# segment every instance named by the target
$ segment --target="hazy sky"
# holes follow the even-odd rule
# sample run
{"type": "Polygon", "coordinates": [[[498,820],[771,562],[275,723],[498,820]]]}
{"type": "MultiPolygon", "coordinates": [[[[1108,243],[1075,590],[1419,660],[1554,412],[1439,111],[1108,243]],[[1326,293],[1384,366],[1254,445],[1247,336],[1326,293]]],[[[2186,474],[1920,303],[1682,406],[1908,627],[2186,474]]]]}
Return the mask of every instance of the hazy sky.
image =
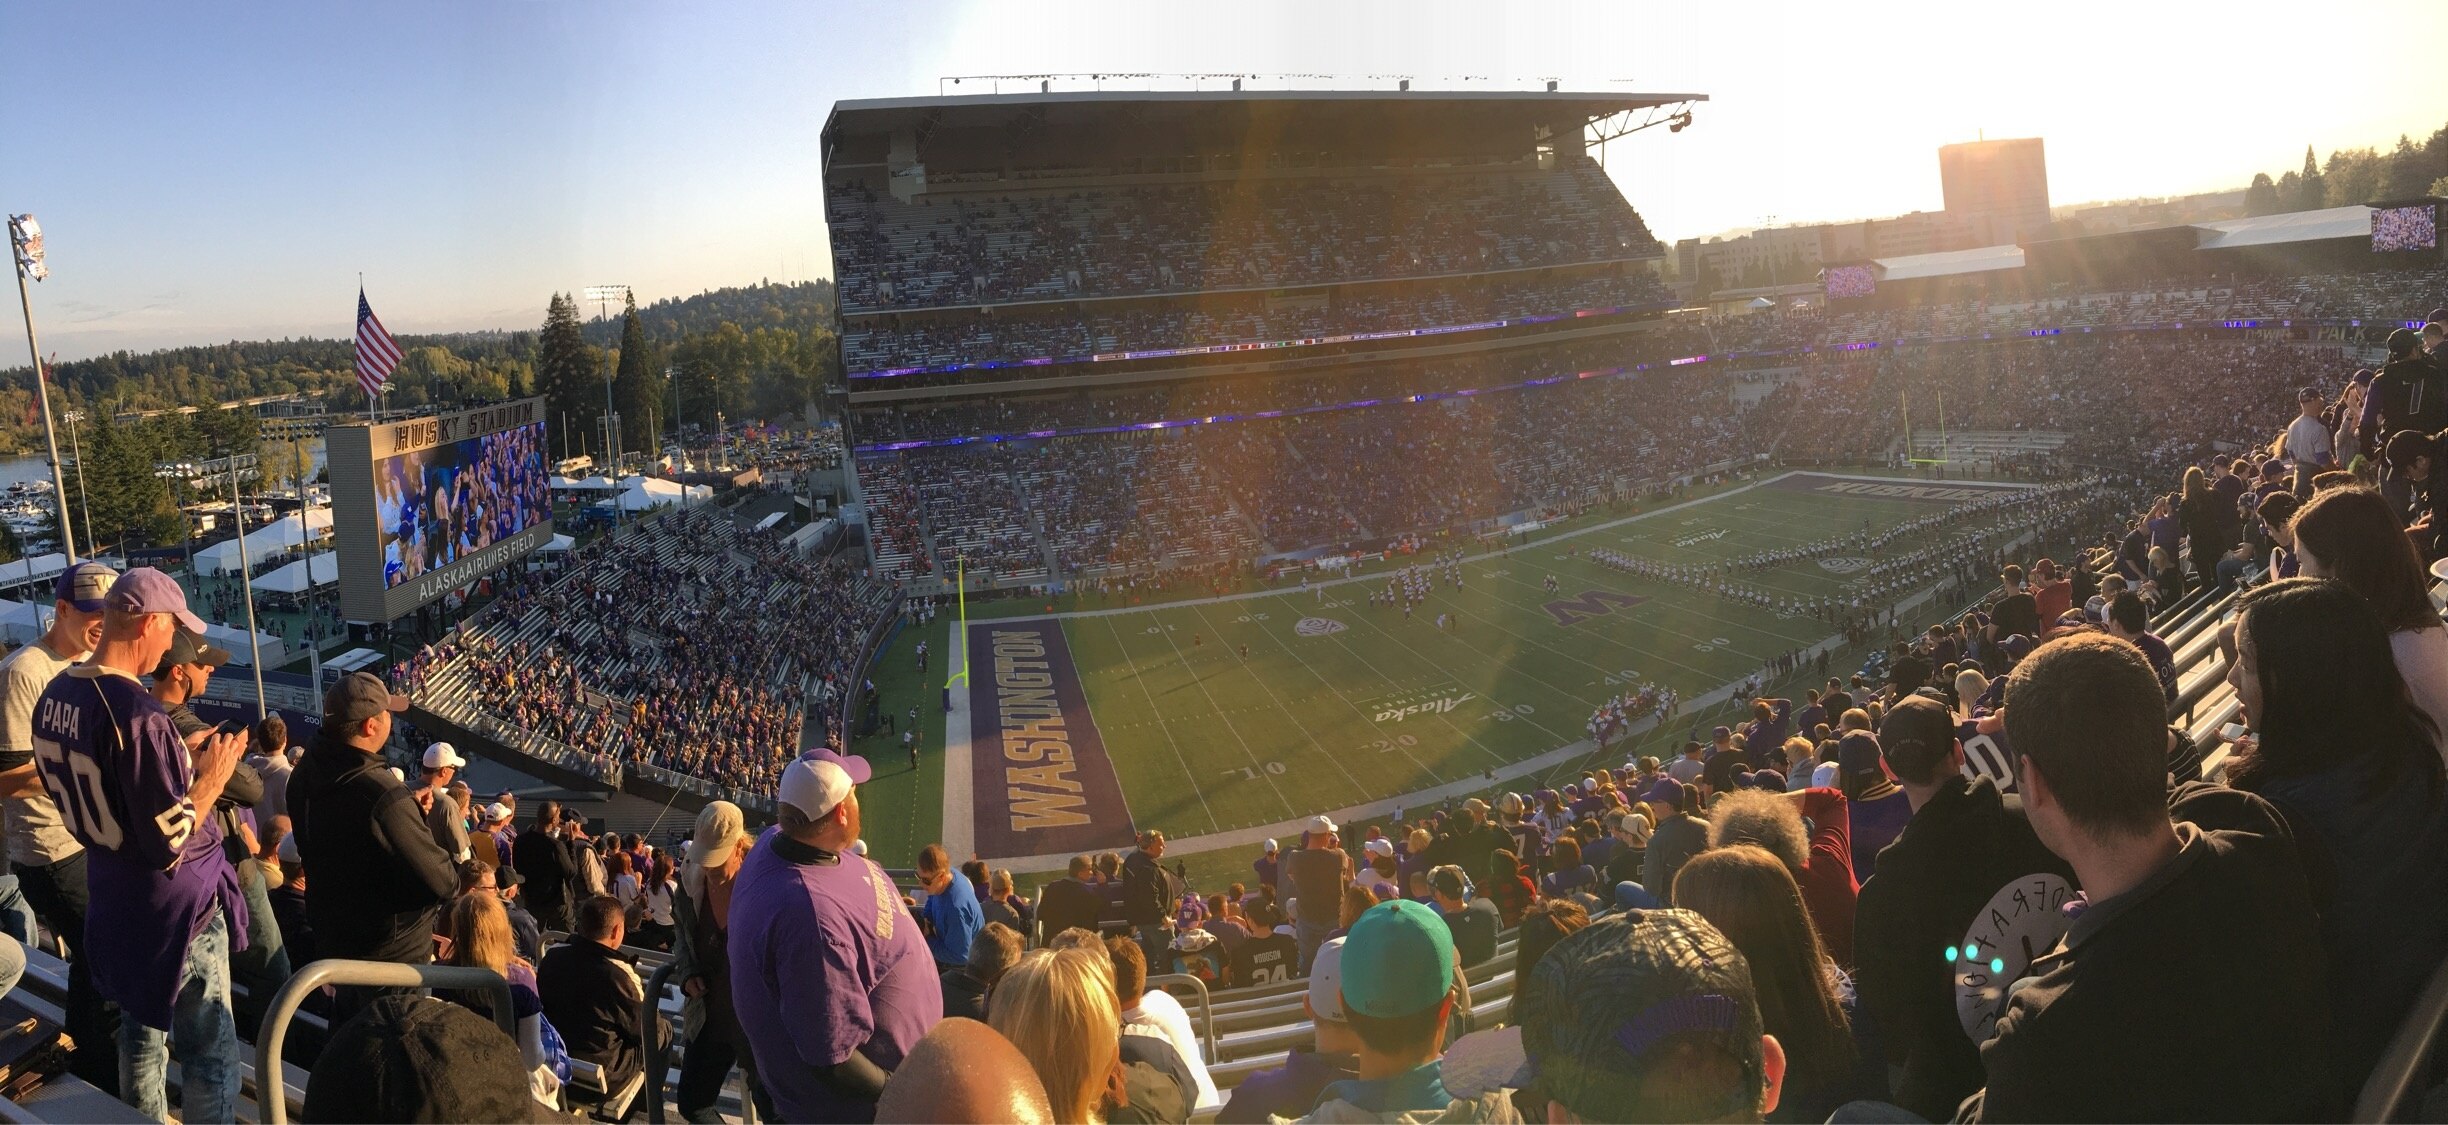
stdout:
{"type": "MultiPolygon", "coordinates": [[[[2044,10],[1938,2],[1480,3],[1241,0],[1230,4],[1118,3],[192,3],[14,0],[5,9],[11,65],[0,120],[0,209],[37,213],[48,232],[54,275],[34,296],[45,349],[69,358],[112,349],[286,335],[347,336],[358,276],[395,332],[534,326],[550,291],[627,282],[645,299],[830,272],[820,206],[818,131],[836,99],[935,94],[940,76],[1124,71],[1415,76],[1415,87],[1500,86],[1551,76],[1582,90],[1700,91],[1713,97],[1684,134],[1656,130],[1610,145],[1609,168],[1665,240],[1760,224],[1885,215],[1940,207],[1935,147],[1980,135],[2046,137],[2053,199],[2061,203],[2230,187],[2297,165],[2306,142],[2327,150],[2426,134],[2448,118],[2448,71],[2420,38],[2437,36],[2437,0],[2262,4],[2055,3],[2044,10]],[[2423,63],[2384,66],[2371,46],[2395,28],[2423,63]]],[[[23,363],[22,343],[0,342],[0,367],[23,363]]]]}

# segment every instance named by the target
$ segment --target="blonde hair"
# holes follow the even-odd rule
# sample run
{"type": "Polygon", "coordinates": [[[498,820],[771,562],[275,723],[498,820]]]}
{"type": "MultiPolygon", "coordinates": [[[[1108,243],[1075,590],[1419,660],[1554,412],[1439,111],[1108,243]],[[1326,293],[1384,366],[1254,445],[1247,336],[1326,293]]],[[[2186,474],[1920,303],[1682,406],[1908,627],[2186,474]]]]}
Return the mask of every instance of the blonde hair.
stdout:
{"type": "Polygon", "coordinates": [[[1955,688],[1963,709],[1967,711],[1988,690],[1989,681],[1980,671],[1972,669],[1960,670],[1955,679],[1955,688]]]}
{"type": "Polygon", "coordinates": [[[1109,955],[1101,949],[1082,946],[1058,951],[1041,949],[1028,952],[997,982],[989,1002],[988,1024],[1020,1050],[1045,1086],[1055,1119],[1062,1122],[1101,1122],[1101,1100],[1109,1073],[1119,1060],[1120,1016],[1109,955]]]}
{"type": "Polygon", "coordinates": [[[515,958],[513,933],[503,905],[496,895],[480,891],[462,895],[453,902],[449,915],[449,932],[452,946],[451,965],[487,968],[506,976],[510,964],[515,958]]]}

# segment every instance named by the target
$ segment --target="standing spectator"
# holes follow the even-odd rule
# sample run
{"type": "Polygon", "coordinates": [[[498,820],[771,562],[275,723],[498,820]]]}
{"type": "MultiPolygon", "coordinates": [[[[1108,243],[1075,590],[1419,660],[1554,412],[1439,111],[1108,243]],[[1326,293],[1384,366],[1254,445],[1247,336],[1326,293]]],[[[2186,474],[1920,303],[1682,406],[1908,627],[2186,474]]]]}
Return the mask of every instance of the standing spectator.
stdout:
{"type": "Polygon", "coordinates": [[[1171,933],[1175,924],[1173,906],[1178,898],[1173,877],[1160,864],[1167,843],[1163,831],[1150,829],[1141,833],[1137,846],[1123,865],[1123,900],[1125,921],[1130,925],[1149,963],[1169,970],[1171,933]]]}
{"type": "Polygon", "coordinates": [[[1465,873],[1457,867],[1446,866],[1430,870],[1428,881],[1436,910],[1449,929],[1451,941],[1465,967],[1480,964],[1494,957],[1500,926],[1500,916],[1496,905],[1483,897],[1474,897],[1465,873]]]}
{"type": "MultiPolygon", "coordinates": [[[[642,1039],[638,1016],[645,996],[633,957],[623,952],[624,920],[620,904],[608,896],[593,896],[579,905],[576,927],[563,943],[549,950],[535,972],[544,1015],[559,1033],[571,1058],[592,1062],[602,1068],[605,1089],[617,1093],[641,1073],[650,1048],[659,1054],[660,1042],[648,1045],[642,1039]]],[[[658,1041],[663,1033],[657,1019],[658,1041]]]]}
{"type": "MultiPolygon", "coordinates": [[[[741,811],[732,802],[716,800],[700,809],[693,831],[675,909],[677,923],[674,975],[681,979],[688,1044],[676,1093],[677,1107],[684,1120],[701,1123],[721,1121],[716,1104],[729,1071],[736,1065],[755,1066],[734,1009],[727,941],[729,917],[739,872],[754,841],[745,835],[741,811]]],[[[749,1082],[762,1114],[772,1109],[761,1083],[749,1082]]]]}
{"type": "Polygon", "coordinates": [[[1299,972],[1304,975],[1316,949],[1335,927],[1343,890],[1350,880],[1350,861],[1337,842],[1335,824],[1323,814],[1312,817],[1303,831],[1301,848],[1284,861],[1285,898],[1297,898],[1296,939],[1299,950],[1299,972]]]}
{"type": "Polygon", "coordinates": [[[520,873],[527,905],[544,927],[567,932],[573,925],[571,907],[578,871],[571,826],[564,822],[560,803],[548,800],[538,803],[529,828],[515,838],[512,863],[520,873]]]}
{"type": "Polygon", "coordinates": [[[1887,1062],[1897,1076],[1890,1090],[1894,1103],[1929,1120],[1951,1116],[1958,1103],[1983,1085],[1978,1043],[1994,1023],[1994,1007],[1967,1034],[1952,965],[1924,954],[1930,949],[1973,944],[2051,949],[2067,924],[2053,906],[2072,897],[2071,868],[2042,846],[2024,817],[2020,797],[2003,793],[1989,776],[1967,777],[1953,717],[1934,698],[1915,696],[1900,701],[1886,716],[1880,732],[1881,754],[1914,808],[1913,819],[1880,857],[1879,875],[1859,888],[1853,945],[1860,1007],[1880,1033],[1887,1062]],[[1998,914],[2016,927],[2011,938],[1992,923],[1990,903],[2002,900],[2012,911],[1998,914]]]}
{"type": "Polygon", "coordinates": [[[1659,901],[1671,903],[1672,880],[1683,864],[1708,846],[1709,823],[1689,813],[1693,801],[1686,786],[1672,777],[1663,777],[1653,784],[1642,797],[1656,826],[1650,838],[1641,878],[1642,887],[1659,901]]]}
{"type": "MultiPolygon", "coordinates": [[[[245,986],[250,1003],[237,1014],[243,1022],[260,1018],[260,1002],[288,978],[291,968],[269,900],[262,864],[255,858],[262,850],[249,819],[264,793],[262,776],[241,760],[209,812],[220,830],[224,852],[237,874],[246,909],[245,941],[234,945],[232,968],[234,984],[245,986]]],[[[151,696],[162,704],[191,755],[215,728],[194,713],[188,703],[202,694],[214,669],[226,663],[232,654],[205,643],[202,637],[181,628],[152,674],[151,696]]]]}
{"type": "Polygon", "coordinates": [[[2336,464],[2335,449],[2329,426],[2323,421],[2324,397],[2317,388],[2306,386],[2298,391],[2299,415],[2288,426],[2281,440],[2281,454],[2295,465],[2295,491],[2300,496],[2310,496],[2312,477],[2336,464]]]}
{"type": "Polygon", "coordinates": [[[940,976],[946,1018],[964,1018],[982,1021],[986,1010],[986,997],[995,985],[1025,951],[1025,941],[1017,931],[999,922],[989,922],[980,928],[972,944],[966,965],[944,971],[940,976]]]}
{"type": "Polygon", "coordinates": [[[450,792],[453,780],[467,763],[449,742],[435,742],[426,748],[422,757],[421,784],[413,795],[436,842],[456,864],[472,857],[466,822],[467,809],[450,792]]]}
{"type": "Polygon", "coordinates": [[[781,1120],[861,1121],[870,1119],[886,1078],[908,1049],[941,1017],[942,993],[925,942],[880,867],[849,850],[860,837],[861,819],[854,786],[870,775],[864,758],[827,756],[795,760],[783,772],[777,800],[778,827],[768,830],[743,865],[734,895],[728,944],[733,964],[733,1003],[781,1120]]]}
{"type": "Polygon", "coordinates": [[[2324,490],[2302,506],[2291,522],[2303,576],[2336,579],[2369,603],[2387,630],[2397,668],[2416,705],[2430,718],[2444,755],[2448,755],[2448,632],[2428,598],[2424,568],[2381,496],[2368,489],[2356,487],[2324,490]]]}
{"type": "Polygon", "coordinates": [[[947,851],[939,844],[928,844],[919,853],[916,874],[925,897],[918,914],[928,925],[927,945],[936,963],[938,973],[960,967],[967,961],[976,934],[983,924],[983,917],[973,884],[950,866],[947,851]]]}
{"type": "Polygon", "coordinates": [[[989,923],[999,922],[1017,933],[1025,935],[1028,929],[1028,903],[1016,894],[1011,874],[1008,869],[994,868],[988,872],[981,908],[983,919],[989,923]]]}
{"type": "Polygon", "coordinates": [[[657,848],[650,861],[650,870],[640,893],[642,922],[632,939],[641,947],[659,950],[670,950],[676,926],[675,910],[676,870],[668,853],[657,848]]]}
{"type": "Polygon", "coordinates": [[[1779,1042],[1764,1031],[1749,964],[1728,940],[1698,914],[1678,909],[1625,913],[1591,923],[1554,945],[1527,981],[1521,1041],[1533,1072],[1532,1088],[1547,1101],[1541,1119],[1552,1121],[1757,1121],[1778,1109],[1787,1060],[1779,1042]]]}
{"type": "Polygon", "coordinates": [[[1262,855],[1252,863],[1252,867],[1258,886],[1279,886],[1279,859],[1280,845],[1276,839],[1269,838],[1262,842],[1262,855]]]}
{"type": "Polygon", "coordinates": [[[1782,861],[1796,881],[1815,928],[1832,959],[1841,967],[1853,963],[1852,939],[1859,885],[1852,875],[1848,803],[1839,792],[1821,786],[1793,792],[1739,791],[1720,802],[1710,826],[1710,845],[1713,849],[1748,843],[1762,848],[1782,861]]]}
{"type": "Polygon", "coordinates": [[[2382,1054],[2433,969],[2448,955],[2448,889],[2428,876],[2448,866],[2448,804],[2443,803],[2442,769],[2429,722],[2400,686],[2379,620],[2367,604],[2336,582],[2298,578],[2255,589],[2244,596],[2235,628],[2237,658],[2229,673],[2252,732],[2228,771],[2232,785],[2267,799],[2282,812],[2305,858],[2312,884],[2328,892],[2319,916],[2328,956],[2332,1029],[2341,1096],[2350,1099],[2382,1054]]]}
{"type": "Polygon", "coordinates": [[[263,781],[264,795],[255,808],[259,824],[269,825],[275,818],[287,816],[287,782],[295,763],[289,744],[286,722],[280,714],[270,714],[259,720],[251,730],[250,753],[245,761],[255,769],[263,781]]]}
{"type": "MultiPolygon", "coordinates": [[[[1521,862],[1509,849],[1500,849],[1494,856],[1494,879],[1488,889],[1487,896],[1496,909],[1505,928],[1516,926],[1538,896],[1536,890],[1527,876],[1523,874],[1521,862]]],[[[1395,896],[1388,894],[1382,897],[1390,898],[1395,896]]]]}
{"type": "Polygon", "coordinates": [[[1800,900],[1798,885],[1782,861],[1760,847],[1741,845],[1711,850],[1687,864],[1677,879],[1677,903],[1706,919],[1730,940],[1748,963],[1765,1032],[1777,1039],[1787,1058],[1779,1120],[1822,1122],[1838,1105],[1884,1090],[1884,1085],[1869,1089],[1857,1073],[1852,1025],[1837,989],[1837,975],[1800,900]]]}
{"type": "Polygon", "coordinates": [[[1039,911],[1044,941],[1049,941],[1068,929],[1080,929],[1093,933],[1098,932],[1104,901],[1090,881],[1094,874],[1093,862],[1087,855],[1076,855],[1069,862],[1066,877],[1047,884],[1043,889],[1039,911]]]}
{"type": "Polygon", "coordinates": [[[1282,1066],[1255,1071],[1237,1086],[1215,1120],[1222,1125],[1263,1125],[1271,1120],[1294,1118],[1309,1112],[1329,1084],[1358,1078],[1358,1041],[1346,1020],[1340,992],[1342,954],[1348,938],[1333,938],[1322,944],[1315,957],[1304,997],[1304,1012],[1313,1025],[1313,1043],[1291,1047],[1282,1066]]]}
{"type": "Polygon", "coordinates": [[[202,814],[217,800],[245,745],[243,734],[213,735],[192,758],[160,705],[137,678],[158,665],[182,626],[200,634],[204,628],[173,579],[150,567],[123,574],[110,588],[100,637],[90,659],[55,678],[39,697],[32,728],[38,770],[68,829],[87,851],[90,898],[84,947],[98,992],[120,1006],[119,1083],[122,1099],[156,1121],[167,1118],[166,1070],[174,1031],[185,1084],[183,1116],[200,1121],[233,1121],[239,1089],[239,1048],[231,1005],[230,951],[244,944],[245,903],[215,820],[202,814]]]}
{"type": "MultiPolygon", "coordinates": [[[[107,1092],[118,1090],[114,1019],[95,988],[83,931],[89,907],[86,854],[36,771],[32,718],[36,702],[55,677],[90,654],[101,634],[110,586],[119,576],[106,565],[90,562],[68,568],[57,581],[51,626],[41,637],[0,659],[0,814],[4,812],[11,884],[21,884],[23,897],[45,927],[66,944],[70,955],[65,1015],[67,1032],[76,1045],[70,1065],[74,1073],[107,1092]]],[[[0,914],[9,893],[0,887],[0,914]]]]}
{"type": "Polygon", "coordinates": [[[2036,648],[2009,676],[2006,732],[2021,764],[2016,785],[2038,838],[2077,871],[2084,907],[2061,945],[2032,964],[2031,975],[2006,996],[1994,1037],[1982,1049],[1988,1087],[1961,1108],[1957,1120],[2327,1120],[2344,1112],[2331,1072],[2324,959],[2316,911],[2279,814],[2255,797],[2210,786],[2167,789],[2165,707],[2146,661],[2130,645],[2098,634],[2076,634],[2036,648]],[[2168,1045],[2183,1044],[2181,1063],[2171,1066],[2168,1045]]]}
{"type": "MultiPolygon", "coordinates": [[[[290,779],[289,804],[300,852],[319,874],[318,891],[307,900],[310,918],[323,956],[420,964],[431,962],[438,910],[457,891],[456,865],[435,838],[413,795],[382,761],[381,752],[392,732],[393,716],[409,703],[372,674],[354,673],[339,680],[324,697],[324,722],[290,779]]],[[[371,991],[346,991],[342,1018],[379,994],[371,991]]]]}

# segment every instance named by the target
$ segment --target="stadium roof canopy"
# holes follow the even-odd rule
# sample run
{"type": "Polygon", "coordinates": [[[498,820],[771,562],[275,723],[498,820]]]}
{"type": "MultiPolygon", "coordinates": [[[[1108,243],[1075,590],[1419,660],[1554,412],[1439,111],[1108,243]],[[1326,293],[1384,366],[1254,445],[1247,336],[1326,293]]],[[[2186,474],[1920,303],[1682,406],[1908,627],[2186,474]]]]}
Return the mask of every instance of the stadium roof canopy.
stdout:
{"type": "Polygon", "coordinates": [[[1706,95],[1688,93],[1384,90],[1122,91],[1116,90],[846,100],[835,103],[822,133],[826,158],[873,159],[898,142],[912,158],[930,163],[1002,158],[1022,149],[1070,149],[1063,141],[1088,138],[1149,153],[1247,151],[1255,139],[1266,150],[1289,152],[1373,144],[1399,150],[1429,139],[1449,146],[1456,138],[1484,138],[1527,148],[1542,127],[1548,135],[1578,137],[1584,124],[1618,115],[1706,101],[1706,95]]]}
{"type": "Polygon", "coordinates": [[[2019,245],[2007,245],[1874,259],[1873,264],[1879,267],[1879,279],[1884,282],[1901,281],[2021,268],[2025,263],[2025,253],[2019,245]]]}
{"type": "Polygon", "coordinates": [[[2325,209],[2192,224],[2202,234],[2198,250],[2228,249],[2344,238],[2368,238],[2371,234],[2372,207],[2358,204],[2325,209]]]}

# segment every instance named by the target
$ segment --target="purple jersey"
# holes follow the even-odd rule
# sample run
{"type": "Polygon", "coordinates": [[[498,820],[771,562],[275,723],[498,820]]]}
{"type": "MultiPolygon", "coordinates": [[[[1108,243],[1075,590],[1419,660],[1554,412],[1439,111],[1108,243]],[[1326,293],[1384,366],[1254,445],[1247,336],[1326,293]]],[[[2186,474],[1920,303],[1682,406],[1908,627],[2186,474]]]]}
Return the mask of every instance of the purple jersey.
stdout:
{"type": "Polygon", "coordinates": [[[728,936],[733,1004],[782,1121],[861,1121],[871,1119],[874,1105],[846,1103],[813,1076],[809,1067],[840,1064],[856,1049],[889,1072],[942,1016],[943,991],[928,946],[890,878],[875,863],[854,854],[825,856],[768,828],[743,864],[733,893],[728,936]]]}
{"type": "Polygon", "coordinates": [[[37,702],[32,725],[37,772],[71,833],[87,849],[90,902],[83,955],[90,957],[98,991],[148,1027],[169,1029],[187,948],[218,906],[226,915],[232,950],[246,947],[246,913],[234,869],[221,849],[222,831],[214,818],[200,815],[187,798],[194,780],[190,757],[166,710],[133,675],[87,663],[56,676],[37,702]]]}

